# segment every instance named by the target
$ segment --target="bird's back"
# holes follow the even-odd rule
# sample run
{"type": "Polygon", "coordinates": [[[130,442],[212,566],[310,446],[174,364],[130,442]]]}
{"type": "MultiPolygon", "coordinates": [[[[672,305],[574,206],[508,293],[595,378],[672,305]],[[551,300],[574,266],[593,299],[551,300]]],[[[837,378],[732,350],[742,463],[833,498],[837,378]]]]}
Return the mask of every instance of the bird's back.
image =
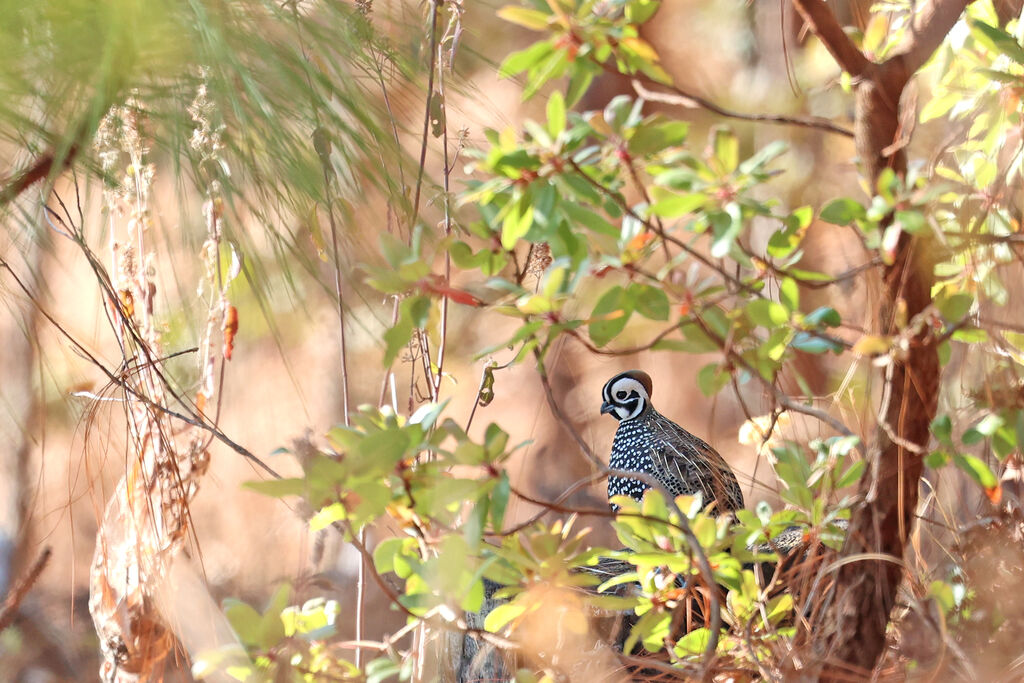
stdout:
{"type": "MultiPolygon", "coordinates": [[[[742,493],[734,473],[718,452],[701,439],[660,414],[653,407],[649,407],[635,419],[620,422],[614,438],[610,463],[611,469],[649,474],[660,482],[673,496],[701,494],[705,505],[716,503],[711,509],[712,514],[740,509],[744,506],[742,493]]],[[[649,486],[637,480],[623,477],[610,477],[608,483],[608,495],[628,495],[639,501],[649,486]]]]}

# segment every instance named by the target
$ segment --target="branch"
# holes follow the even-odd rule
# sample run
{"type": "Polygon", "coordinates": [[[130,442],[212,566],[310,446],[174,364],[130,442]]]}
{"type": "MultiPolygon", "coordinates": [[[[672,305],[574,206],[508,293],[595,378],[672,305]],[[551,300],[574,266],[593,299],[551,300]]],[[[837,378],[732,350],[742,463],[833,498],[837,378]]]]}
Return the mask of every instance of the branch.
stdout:
{"type": "MultiPolygon", "coordinates": [[[[807,415],[820,421],[844,436],[856,436],[856,434],[840,421],[824,411],[795,401],[772,382],[762,377],[759,371],[755,368],[741,355],[728,346],[725,340],[709,327],[703,319],[696,317],[695,321],[704,333],[718,345],[728,361],[745,369],[754,378],[760,381],[763,387],[774,395],[776,402],[786,410],[807,415]]],[[[863,444],[858,444],[855,448],[861,455],[865,455],[863,444]]]]}
{"type": "Polygon", "coordinates": [[[794,7],[810,28],[832,55],[841,68],[855,78],[866,77],[873,65],[852,42],[823,0],[793,0],[794,7]]]}
{"type": "Polygon", "coordinates": [[[595,455],[593,451],[574,427],[571,421],[562,410],[560,405],[554,396],[550,381],[539,350],[535,347],[533,351],[537,363],[538,373],[540,377],[550,409],[559,422],[570,434],[579,447],[581,452],[592,464],[601,469],[605,467],[603,462],[595,455]]]}
{"type": "Polygon", "coordinates": [[[51,556],[52,552],[50,547],[46,547],[29,570],[11,589],[0,611],[0,632],[6,629],[13,622],[22,601],[45,568],[51,556]]]}
{"type": "Polygon", "coordinates": [[[38,181],[50,176],[56,166],[58,170],[62,170],[70,165],[77,155],[79,148],[78,144],[73,144],[60,156],[51,152],[39,158],[27,169],[0,189],[0,206],[6,205],[15,199],[25,190],[38,181]]]}
{"type": "Polygon", "coordinates": [[[726,109],[705,98],[687,92],[674,85],[664,86],[672,89],[670,93],[658,92],[647,89],[639,79],[633,79],[631,83],[636,93],[644,100],[688,108],[700,107],[725,118],[781,125],[791,125],[820,130],[852,138],[854,132],[826,119],[815,117],[800,117],[766,114],[749,114],[726,109]]]}

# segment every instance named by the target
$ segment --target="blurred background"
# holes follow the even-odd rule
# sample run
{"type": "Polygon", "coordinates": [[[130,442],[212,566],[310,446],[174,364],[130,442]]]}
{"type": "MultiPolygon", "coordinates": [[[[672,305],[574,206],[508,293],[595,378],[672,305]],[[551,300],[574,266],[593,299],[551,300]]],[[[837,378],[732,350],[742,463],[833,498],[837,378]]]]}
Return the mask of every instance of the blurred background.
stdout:
{"type": "MultiPolygon", "coordinates": [[[[7,583],[49,546],[53,557],[21,607],[15,626],[0,633],[0,680],[34,681],[91,680],[98,666],[98,644],[87,609],[89,568],[102,509],[124,469],[127,447],[125,413],[116,401],[100,400],[106,380],[9,280],[0,276],[0,504],[0,576],[7,583]]],[[[291,217],[268,229],[266,217],[243,209],[228,219],[230,235],[244,236],[245,272],[229,289],[240,318],[235,348],[219,391],[222,431],[286,475],[299,469],[290,455],[276,452],[309,433],[314,443],[343,416],[333,269],[322,255],[323,241],[304,228],[310,220],[327,230],[324,215],[291,217]]],[[[668,0],[642,31],[679,87],[739,112],[816,115],[848,125],[852,100],[840,87],[839,70],[818,43],[808,38],[788,3],[773,0],[668,0]]],[[[293,581],[301,594],[335,596],[344,607],[352,605],[358,555],[334,535],[316,536],[288,505],[241,488],[262,474],[237,454],[214,442],[210,469],[190,510],[195,533],[187,552],[199,561],[214,599],[236,596],[259,606],[281,581],[293,581]]],[[[622,369],[641,368],[654,377],[654,402],[660,411],[715,446],[738,473],[748,505],[779,502],[771,468],[738,434],[748,416],[728,391],[711,400],[698,391],[695,376],[702,359],[665,352],[596,357],[566,338],[549,357],[552,388],[562,409],[595,452],[606,458],[617,422],[599,414],[601,386],[622,369]]],[[[48,314],[95,356],[116,368],[120,357],[89,265],[79,249],[47,225],[38,192],[29,191],[0,234],[0,254],[22,273],[48,314]]],[[[544,96],[522,103],[520,85],[497,77],[497,65],[509,52],[528,46],[536,37],[497,18],[498,1],[478,0],[461,6],[461,31],[444,113],[448,132],[466,147],[483,146],[485,128],[518,130],[526,118],[543,118],[544,96]]],[[[383,192],[355,167],[341,239],[343,287],[350,313],[346,330],[351,405],[391,403],[392,388],[381,360],[392,304],[363,284],[359,263],[379,263],[378,234],[405,231],[383,192]]],[[[194,347],[205,323],[196,292],[203,273],[197,254],[204,235],[201,194],[177,180],[175,161],[158,147],[146,154],[155,171],[150,198],[152,263],[164,352],[194,347]]],[[[507,465],[514,485],[549,501],[595,470],[549,410],[538,375],[529,364],[496,373],[494,403],[479,409],[471,432],[478,437],[492,420],[511,432],[511,442],[530,441],[507,465]]],[[[747,150],[781,138],[790,145],[770,192],[790,208],[858,193],[852,140],[810,129],[731,121],[747,150]]],[[[371,18],[406,61],[408,72],[387,73],[387,97],[370,87],[373,111],[395,116],[401,155],[414,160],[420,151],[427,60],[423,52],[423,3],[375,1],[371,18]]],[[[474,360],[477,351],[505,338],[516,323],[494,313],[455,306],[451,313],[442,399],[451,399],[446,413],[464,422],[474,405],[484,364],[509,360],[510,350],[474,360]]],[[[54,189],[66,202],[81,202],[84,232],[99,255],[117,227],[104,221],[102,188],[65,173],[54,189]]],[[[804,259],[819,271],[838,273],[863,261],[857,237],[832,228],[823,240],[812,225],[804,259]]],[[[428,137],[421,217],[428,227],[440,221],[443,161],[438,138],[428,137]]],[[[855,318],[871,299],[870,284],[860,283],[825,301],[828,289],[805,293],[806,309],[826,303],[855,318]]],[[[699,150],[719,118],[702,109],[648,105],[648,110],[691,121],[690,146],[699,150]]],[[[423,400],[424,387],[410,387],[411,360],[402,357],[391,369],[397,408],[403,413],[423,400]]],[[[369,638],[393,630],[404,622],[376,590],[368,591],[369,638]]],[[[818,357],[801,369],[822,395],[834,390],[849,368],[818,357]]],[[[633,92],[629,83],[611,76],[597,79],[579,108],[601,110],[614,95],[633,92]]],[[[830,2],[842,22],[865,30],[869,24],[868,0],[830,2]]],[[[945,132],[938,126],[916,131],[910,158],[925,158],[945,132]]],[[[569,506],[599,508],[605,504],[603,481],[573,494],[569,506]]],[[[605,519],[584,517],[596,543],[615,543],[605,519]]],[[[768,410],[760,389],[750,383],[743,401],[757,416],[768,410]]],[[[514,498],[506,519],[511,523],[531,517],[539,509],[514,498]]],[[[7,168],[17,168],[27,157],[9,140],[0,149],[7,168]]],[[[788,429],[805,441],[818,433],[817,425],[795,421],[788,429]]],[[[620,339],[623,347],[651,332],[639,323],[620,339]]],[[[868,414],[840,415],[855,430],[869,423],[868,414]]],[[[465,162],[456,162],[452,191],[461,189],[465,162]]],[[[963,490],[962,506],[976,505],[974,488],[963,490]]],[[[187,377],[194,360],[184,357],[176,367],[187,377]]]]}

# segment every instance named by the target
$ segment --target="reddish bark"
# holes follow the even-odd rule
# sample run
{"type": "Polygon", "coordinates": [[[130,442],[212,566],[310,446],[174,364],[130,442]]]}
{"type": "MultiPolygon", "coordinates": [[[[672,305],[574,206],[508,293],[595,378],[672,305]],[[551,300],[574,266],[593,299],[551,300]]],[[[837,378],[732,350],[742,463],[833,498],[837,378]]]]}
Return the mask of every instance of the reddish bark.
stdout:
{"type": "MultiPolygon", "coordinates": [[[[935,414],[940,370],[935,345],[923,326],[903,358],[895,359],[887,369],[883,404],[869,454],[869,471],[860,483],[860,503],[854,508],[842,557],[867,556],[841,565],[836,574],[830,605],[806,637],[813,639],[822,656],[824,679],[836,680],[865,675],[874,668],[884,648],[887,624],[902,577],[904,548],[913,524],[923,463],[929,439],[929,425],[935,414]]],[[[873,185],[886,166],[903,175],[907,163],[900,140],[900,99],[910,78],[935,51],[970,0],[934,0],[920,6],[906,40],[884,63],[872,63],[855,47],[822,0],[793,0],[796,9],[844,70],[852,75],[856,84],[855,140],[864,175],[873,185]]],[[[934,275],[927,240],[904,233],[900,238],[893,262],[884,271],[883,301],[877,320],[877,330],[887,336],[901,333],[899,320],[911,320],[930,305],[934,275]]]]}

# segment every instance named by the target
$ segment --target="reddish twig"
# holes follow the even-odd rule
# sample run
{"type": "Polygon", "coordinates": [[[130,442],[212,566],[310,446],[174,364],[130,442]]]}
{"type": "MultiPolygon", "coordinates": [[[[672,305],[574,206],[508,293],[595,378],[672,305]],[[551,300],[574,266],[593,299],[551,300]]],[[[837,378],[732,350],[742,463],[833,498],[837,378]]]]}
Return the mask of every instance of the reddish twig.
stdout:
{"type": "Polygon", "coordinates": [[[52,552],[50,547],[46,547],[35,561],[28,571],[16,582],[9,592],[0,611],[0,632],[6,629],[13,621],[24,598],[37,580],[51,558],[52,552]]]}
{"type": "Polygon", "coordinates": [[[27,169],[0,189],[0,206],[10,203],[29,187],[35,183],[50,176],[55,170],[62,170],[68,167],[75,159],[79,151],[79,145],[76,143],[69,146],[65,153],[59,157],[54,153],[49,153],[39,158],[27,169]]]}

